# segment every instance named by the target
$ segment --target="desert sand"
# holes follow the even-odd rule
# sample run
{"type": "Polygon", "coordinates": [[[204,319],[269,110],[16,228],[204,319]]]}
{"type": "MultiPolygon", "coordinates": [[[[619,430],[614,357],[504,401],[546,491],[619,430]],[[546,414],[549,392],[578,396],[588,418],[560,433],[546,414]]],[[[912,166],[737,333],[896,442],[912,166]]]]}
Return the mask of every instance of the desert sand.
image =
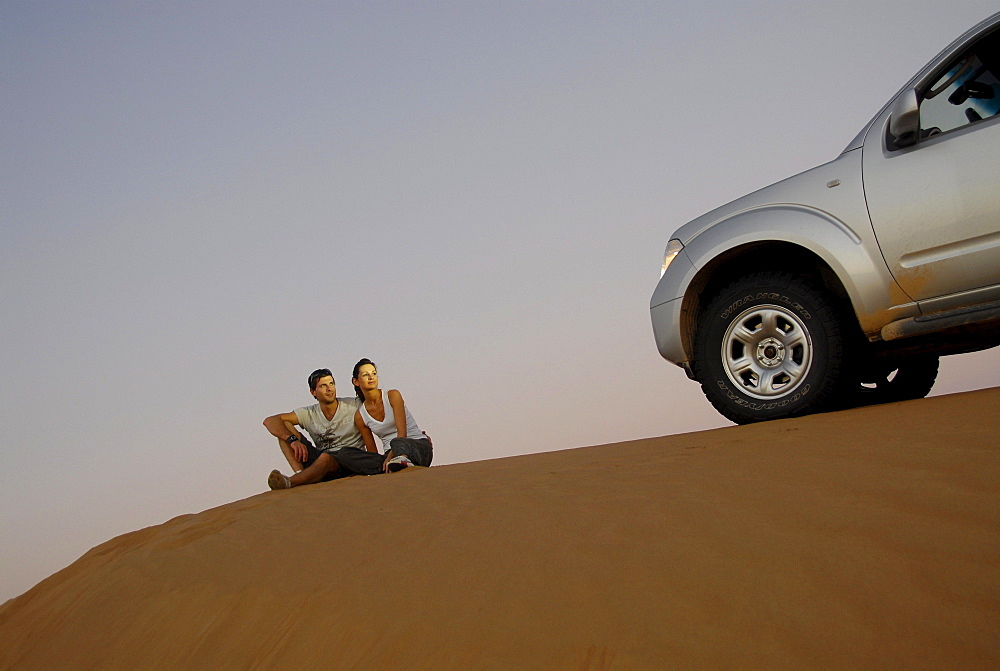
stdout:
{"type": "Polygon", "coordinates": [[[1000,649],[1000,389],[986,390],[769,423],[344,480],[257,496],[115,538],[0,608],[0,668],[345,668],[505,669],[762,668],[999,668],[1000,649]]]}

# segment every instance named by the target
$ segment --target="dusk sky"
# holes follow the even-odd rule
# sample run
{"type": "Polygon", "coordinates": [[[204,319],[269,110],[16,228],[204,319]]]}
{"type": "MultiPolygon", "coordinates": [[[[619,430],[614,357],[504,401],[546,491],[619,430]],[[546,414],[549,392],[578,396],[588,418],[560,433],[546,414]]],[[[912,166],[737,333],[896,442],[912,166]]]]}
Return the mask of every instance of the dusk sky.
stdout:
{"type": "MultiPolygon", "coordinates": [[[[621,2],[0,2],[0,410],[6,438],[0,464],[0,601],[16,596],[102,542],[124,533],[262,493],[271,468],[288,468],[261,420],[312,403],[305,378],[319,366],[333,369],[341,396],[351,396],[350,369],[363,356],[379,364],[383,388],[400,388],[418,423],[434,438],[435,464],[450,464],[729,426],[681,370],[658,357],[647,310],[668,237],[681,223],[741,195],[836,157],[869,119],[918,69],[967,28],[996,11],[996,2],[621,2]]],[[[944,359],[934,395],[1000,385],[1000,349],[944,359]]]]}

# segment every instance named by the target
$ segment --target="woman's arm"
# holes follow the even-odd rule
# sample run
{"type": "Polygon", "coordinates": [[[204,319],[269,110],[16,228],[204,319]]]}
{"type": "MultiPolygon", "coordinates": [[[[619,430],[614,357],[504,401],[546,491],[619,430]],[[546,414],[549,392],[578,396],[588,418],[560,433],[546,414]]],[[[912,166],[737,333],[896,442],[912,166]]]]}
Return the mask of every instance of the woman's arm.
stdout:
{"type": "Polygon", "coordinates": [[[378,451],[373,433],[362,418],[360,410],[355,413],[354,421],[356,426],[361,434],[367,451],[377,453],[378,451]]]}
{"type": "Polygon", "coordinates": [[[394,389],[388,391],[388,398],[394,414],[394,419],[397,432],[397,437],[402,438],[407,437],[406,432],[406,422],[404,401],[399,391],[394,389]]]}

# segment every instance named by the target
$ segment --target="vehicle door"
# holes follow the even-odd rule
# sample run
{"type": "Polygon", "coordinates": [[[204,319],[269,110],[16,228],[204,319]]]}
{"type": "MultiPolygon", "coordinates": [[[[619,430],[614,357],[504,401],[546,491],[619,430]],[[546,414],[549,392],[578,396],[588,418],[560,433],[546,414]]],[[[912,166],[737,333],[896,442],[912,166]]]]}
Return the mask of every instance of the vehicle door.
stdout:
{"type": "Polygon", "coordinates": [[[887,266],[905,292],[915,301],[935,300],[934,310],[960,305],[971,297],[956,294],[979,289],[975,302],[1000,298],[1000,103],[1000,32],[995,26],[930,73],[916,88],[920,124],[915,143],[896,149],[883,124],[870,130],[863,149],[863,185],[872,224],[887,266]]]}

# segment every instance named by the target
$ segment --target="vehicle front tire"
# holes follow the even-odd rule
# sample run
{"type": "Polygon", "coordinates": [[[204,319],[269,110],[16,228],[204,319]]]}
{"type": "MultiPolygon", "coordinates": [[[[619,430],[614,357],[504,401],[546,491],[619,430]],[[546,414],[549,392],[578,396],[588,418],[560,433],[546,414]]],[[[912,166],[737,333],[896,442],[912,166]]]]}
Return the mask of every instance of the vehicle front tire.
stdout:
{"type": "Polygon", "coordinates": [[[720,413],[738,425],[818,412],[831,408],[836,399],[842,396],[850,379],[846,368],[847,340],[838,303],[812,284],[793,274],[778,272],[762,272],[743,277],[716,294],[701,314],[694,342],[693,369],[707,398],[720,413]]]}

